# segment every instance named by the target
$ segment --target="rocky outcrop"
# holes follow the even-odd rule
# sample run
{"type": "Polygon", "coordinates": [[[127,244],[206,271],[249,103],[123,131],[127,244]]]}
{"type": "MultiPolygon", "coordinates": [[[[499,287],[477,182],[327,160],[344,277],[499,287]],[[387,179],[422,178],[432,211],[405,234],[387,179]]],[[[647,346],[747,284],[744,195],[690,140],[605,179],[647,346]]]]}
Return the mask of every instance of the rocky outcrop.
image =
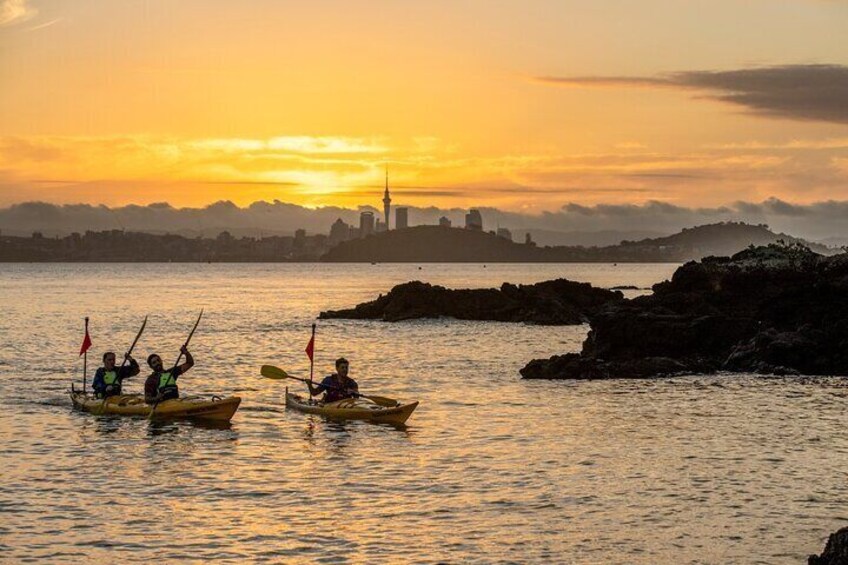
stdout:
{"type": "Polygon", "coordinates": [[[319,318],[376,319],[392,322],[421,318],[451,317],[466,320],[481,320],[511,322],[522,322],[546,325],[565,325],[586,323],[589,315],[605,304],[622,300],[624,296],[619,292],[596,288],[587,283],[581,283],[561,279],[530,285],[516,285],[505,283],[498,289],[470,289],[454,290],[418,281],[414,281],[396,286],[386,295],[380,295],[376,300],[361,304],[352,309],[322,312],[319,318]]]}
{"type": "Polygon", "coordinates": [[[745,250],[731,257],[711,258],[685,264],[676,271],[671,280],[654,285],[652,295],[609,303],[592,316],[591,329],[580,353],[531,361],[520,373],[526,378],[638,378],[685,373],[709,373],[717,370],[777,374],[848,374],[848,254],[824,257],[797,245],[772,245],[745,250]]]}
{"type": "Polygon", "coordinates": [[[809,556],[808,561],[808,565],[848,565],[848,528],[843,528],[830,535],[825,548],[820,556],[813,555],[809,556]]]}

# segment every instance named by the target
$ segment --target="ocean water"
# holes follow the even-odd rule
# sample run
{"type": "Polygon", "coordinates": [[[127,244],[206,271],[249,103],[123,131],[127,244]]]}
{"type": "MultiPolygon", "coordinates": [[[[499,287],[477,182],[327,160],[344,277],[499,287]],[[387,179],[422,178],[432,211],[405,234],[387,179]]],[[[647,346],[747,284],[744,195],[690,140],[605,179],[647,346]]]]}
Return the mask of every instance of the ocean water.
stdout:
{"type": "MultiPolygon", "coordinates": [[[[797,563],[821,549],[827,534],[848,522],[848,436],[845,425],[846,388],[843,379],[740,376],[696,376],[648,381],[534,382],[520,380],[518,371],[529,359],[579,350],[588,328],[435,320],[390,324],[368,321],[321,321],[317,328],[316,373],[328,374],[336,357],[346,355],[362,391],[422,402],[404,429],[357,422],[338,423],[284,409],[284,383],[261,378],[258,367],[269,362],[301,376],[309,373],[304,348],[317,312],[356,304],[407,280],[418,279],[455,287],[493,287],[504,281],[528,283],[563,276],[603,286],[632,285],[645,288],[670,276],[676,265],[418,265],[5,265],[0,269],[0,561],[119,562],[183,561],[327,563],[797,563]],[[201,307],[207,311],[190,347],[198,364],[179,381],[184,394],[240,394],[244,403],[228,428],[93,416],[72,411],[66,391],[72,381],[81,384],[82,361],[78,358],[83,316],[91,316],[91,373],[104,350],[124,351],[147,313],[151,318],[135,354],[142,361],[151,352],[174,358],[201,307]]],[[[127,391],[140,391],[143,376],[126,382],[127,391]]]]}

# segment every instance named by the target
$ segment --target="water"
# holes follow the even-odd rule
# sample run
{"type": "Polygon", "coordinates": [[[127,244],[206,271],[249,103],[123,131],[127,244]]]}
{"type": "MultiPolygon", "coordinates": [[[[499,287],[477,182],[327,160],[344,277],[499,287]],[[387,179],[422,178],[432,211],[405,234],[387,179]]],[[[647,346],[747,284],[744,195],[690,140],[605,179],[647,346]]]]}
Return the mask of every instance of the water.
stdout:
{"type": "MultiPolygon", "coordinates": [[[[363,391],[422,402],[405,430],[363,423],[335,423],[284,409],[284,383],[260,378],[258,367],[269,362],[304,376],[309,370],[304,351],[313,318],[320,310],[350,306],[413,278],[459,287],[495,286],[503,281],[532,282],[563,276],[604,286],[648,286],[671,275],[675,265],[487,265],[287,265],[1,265],[0,274],[0,560],[67,562],[219,561],[224,562],[348,562],[795,563],[820,550],[826,535],[846,523],[848,440],[844,425],[845,386],[840,378],[687,377],[654,381],[527,382],[516,373],[530,359],[579,349],[587,328],[432,320],[390,325],[371,321],[328,321],[319,323],[316,358],[319,374],[327,374],[336,356],[347,356],[363,391]],[[154,351],[173,358],[202,306],[207,311],[191,346],[198,365],[180,381],[183,392],[240,394],[245,399],[231,426],[222,429],[190,423],[151,424],[143,420],[97,417],[73,412],[65,392],[72,378],[79,381],[82,317],[90,315],[94,361],[105,349],[125,350],[146,313],[151,317],[136,354],[139,359],[154,351]]],[[[128,390],[140,390],[141,379],[126,382],[128,390]]]]}

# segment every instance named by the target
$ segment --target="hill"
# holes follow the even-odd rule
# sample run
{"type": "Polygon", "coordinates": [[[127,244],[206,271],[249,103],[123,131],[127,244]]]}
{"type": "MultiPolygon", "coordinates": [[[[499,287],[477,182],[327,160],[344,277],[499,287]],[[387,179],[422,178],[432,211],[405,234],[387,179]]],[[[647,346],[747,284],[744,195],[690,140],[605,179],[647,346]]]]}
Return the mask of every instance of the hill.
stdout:
{"type": "Polygon", "coordinates": [[[714,255],[724,256],[731,255],[752,245],[766,245],[782,240],[787,243],[801,243],[820,253],[832,252],[827,247],[770,231],[767,226],[738,223],[720,223],[689,228],[670,236],[632,241],[624,241],[616,245],[599,247],[566,246],[544,247],[516,243],[490,233],[435,226],[422,226],[386,232],[339,244],[322,257],[323,261],[336,262],[682,262],[714,255]]]}

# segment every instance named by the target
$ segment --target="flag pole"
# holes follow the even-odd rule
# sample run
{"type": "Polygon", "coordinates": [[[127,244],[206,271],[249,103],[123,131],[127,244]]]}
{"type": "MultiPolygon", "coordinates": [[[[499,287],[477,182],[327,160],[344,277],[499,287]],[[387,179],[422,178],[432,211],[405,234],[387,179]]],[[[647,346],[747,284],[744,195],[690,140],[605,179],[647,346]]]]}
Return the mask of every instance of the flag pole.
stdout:
{"type": "Polygon", "coordinates": [[[312,325],[312,335],[311,342],[313,346],[313,352],[310,356],[310,381],[314,380],[313,379],[314,361],[314,342],[316,329],[316,325],[314,322],[312,325]]]}
{"type": "MultiPolygon", "coordinates": [[[[87,347],[84,353],[84,357],[83,380],[83,392],[86,393],[87,371],[87,347]]],[[[89,317],[85,316],[85,335],[88,336],[89,317]]]]}

